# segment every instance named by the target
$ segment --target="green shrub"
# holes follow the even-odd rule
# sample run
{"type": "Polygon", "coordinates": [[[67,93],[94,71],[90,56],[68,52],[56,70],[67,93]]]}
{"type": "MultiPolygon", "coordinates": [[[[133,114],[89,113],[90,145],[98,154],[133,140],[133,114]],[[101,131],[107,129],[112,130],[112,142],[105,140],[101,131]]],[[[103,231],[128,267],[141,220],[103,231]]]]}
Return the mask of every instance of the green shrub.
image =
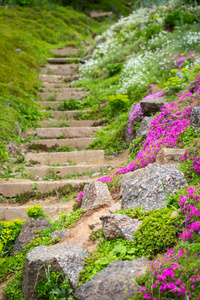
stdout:
{"type": "Polygon", "coordinates": [[[109,77],[110,77],[117,74],[121,71],[122,67],[122,64],[120,63],[112,63],[114,64],[109,64],[108,63],[107,68],[109,72],[109,77]]]}
{"type": "Polygon", "coordinates": [[[124,210],[118,210],[117,209],[116,214],[122,214],[126,215],[130,218],[137,218],[138,220],[142,220],[151,213],[149,212],[147,212],[143,210],[144,209],[140,207],[136,207],[133,209],[128,208],[124,210]]]}
{"type": "Polygon", "coordinates": [[[108,104],[111,112],[111,115],[114,116],[126,111],[127,111],[130,106],[130,101],[127,95],[118,94],[117,96],[111,95],[113,96],[109,96],[109,100],[108,104]]]}
{"type": "Polygon", "coordinates": [[[170,30],[170,31],[174,29],[175,26],[179,26],[185,24],[193,24],[194,22],[198,22],[198,17],[200,17],[193,14],[191,14],[186,11],[175,10],[169,13],[168,13],[164,20],[164,25],[165,29],[170,30]]]}
{"type": "Polygon", "coordinates": [[[7,160],[8,154],[8,153],[3,142],[0,141],[0,162],[3,162],[7,160]]]}
{"type": "Polygon", "coordinates": [[[37,275],[43,278],[41,281],[37,282],[35,290],[37,293],[37,299],[46,299],[50,300],[59,299],[66,299],[70,300],[74,299],[72,295],[73,295],[73,290],[70,285],[70,283],[68,277],[63,275],[60,271],[56,270],[50,272],[50,266],[46,266],[44,272],[40,271],[37,275]]]}
{"type": "Polygon", "coordinates": [[[133,239],[134,237],[133,246],[135,250],[134,254],[138,257],[145,256],[151,258],[156,254],[165,252],[168,248],[174,245],[177,240],[177,233],[175,228],[182,222],[183,218],[180,214],[176,219],[171,219],[171,215],[174,210],[173,208],[163,208],[159,209],[156,209],[148,216],[143,220],[143,222],[139,228],[134,234],[133,239]]]}
{"type": "Polygon", "coordinates": [[[65,100],[59,109],[60,110],[64,111],[67,110],[72,110],[81,109],[82,107],[81,101],[77,99],[72,98],[69,100],[65,100]]]}
{"type": "Polygon", "coordinates": [[[44,208],[40,205],[39,204],[32,206],[28,207],[25,209],[27,212],[27,214],[29,218],[33,218],[35,220],[40,217],[45,217],[47,216],[44,212],[42,208],[44,208]]]}
{"type": "Polygon", "coordinates": [[[19,219],[14,219],[11,221],[6,221],[0,222],[0,257],[3,256],[7,256],[11,254],[13,246],[14,246],[15,239],[17,238],[20,232],[25,221],[23,221],[19,219]]]}
{"type": "Polygon", "coordinates": [[[76,211],[72,211],[69,216],[67,213],[62,213],[60,216],[59,220],[62,225],[60,225],[64,228],[69,228],[73,226],[80,218],[84,212],[84,210],[82,209],[77,209],[76,211]]]}

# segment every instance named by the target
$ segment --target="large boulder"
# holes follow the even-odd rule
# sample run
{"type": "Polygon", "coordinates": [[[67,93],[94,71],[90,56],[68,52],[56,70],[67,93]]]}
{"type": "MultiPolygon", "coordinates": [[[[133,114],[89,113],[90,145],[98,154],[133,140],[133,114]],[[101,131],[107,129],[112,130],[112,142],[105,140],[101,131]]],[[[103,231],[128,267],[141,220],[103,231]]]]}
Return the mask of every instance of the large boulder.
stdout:
{"type": "Polygon", "coordinates": [[[166,105],[166,99],[163,97],[158,97],[156,98],[148,99],[142,102],[140,102],[140,104],[144,114],[149,116],[153,113],[155,113],[159,111],[160,111],[160,110],[164,105],[165,103],[166,105]]]}
{"type": "Polygon", "coordinates": [[[168,148],[164,148],[158,153],[156,159],[156,163],[163,165],[164,164],[177,164],[180,160],[180,158],[183,154],[184,156],[185,150],[183,149],[178,149],[168,148]]]}
{"type": "Polygon", "coordinates": [[[61,230],[57,230],[53,232],[52,232],[50,240],[53,240],[55,238],[63,239],[62,238],[69,235],[70,231],[69,229],[63,229],[61,230]]]}
{"type": "Polygon", "coordinates": [[[140,138],[146,136],[148,132],[152,121],[153,121],[154,117],[145,117],[142,121],[140,125],[140,127],[136,132],[137,138],[140,138]]]}
{"type": "Polygon", "coordinates": [[[132,242],[133,240],[133,235],[134,233],[139,227],[142,223],[143,222],[136,219],[132,219],[125,215],[121,214],[117,214],[109,215],[110,214],[102,216],[101,215],[100,219],[102,222],[103,232],[106,239],[109,240],[115,239],[120,237],[124,239],[128,240],[132,242]]]}
{"type": "Polygon", "coordinates": [[[133,261],[123,261],[117,260],[109,264],[107,268],[103,270],[96,275],[88,282],[81,285],[77,290],[74,295],[76,300],[127,300],[127,298],[132,298],[139,290],[140,292],[140,287],[136,284],[134,279],[136,274],[140,274],[144,273],[147,266],[148,262],[146,258],[142,257],[133,261]]]}
{"type": "Polygon", "coordinates": [[[36,230],[40,230],[43,231],[46,227],[51,228],[51,225],[47,219],[43,217],[39,217],[39,218],[35,220],[31,220],[27,222],[23,225],[22,229],[18,237],[16,238],[15,243],[13,249],[13,254],[18,253],[16,252],[21,252],[23,251],[23,247],[28,245],[32,240],[32,239],[36,237],[36,233],[35,232],[36,230]]]}
{"type": "Polygon", "coordinates": [[[88,210],[92,208],[96,207],[100,205],[106,204],[110,206],[114,204],[114,202],[110,193],[108,189],[108,187],[106,183],[103,183],[99,181],[96,181],[92,183],[85,186],[84,189],[83,193],[81,209],[88,210]]]}
{"type": "Polygon", "coordinates": [[[192,110],[190,117],[191,126],[195,128],[195,132],[196,131],[200,130],[200,106],[196,106],[198,107],[194,107],[192,110]]]}
{"type": "Polygon", "coordinates": [[[51,246],[39,246],[29,251],[26,257],[26,262],[24,267],[22,287],[23,292],[25,299],[30,300],[36,299],[37,297],[36,293],[34,292],[34,288],[37,280],[39,281],[43,279],[43,277],[37,275],[45,272],[45,268],[50,267],[50,273],[54,270],[58,270],[68,277],[73,289],[77,289],[79,272],[83,269],[84,258],[88,255],[87,250],[76,245],[72,243],[65,244],[63,243],[51,246]]]}
{"type": "Polygon", "coordinates": [[[122,209],[139,207],[143,207],[147,211],[151,209],[157,209],[165,206],[165,203],[167,199],[167,195],[170,193],[173,193],[180,190],[188,185],[183,173],[170,166],[164,166],[156,164],[157,166],[143,177],[139,177],[126,181],[123,186],[121,207],[122,209]]]}

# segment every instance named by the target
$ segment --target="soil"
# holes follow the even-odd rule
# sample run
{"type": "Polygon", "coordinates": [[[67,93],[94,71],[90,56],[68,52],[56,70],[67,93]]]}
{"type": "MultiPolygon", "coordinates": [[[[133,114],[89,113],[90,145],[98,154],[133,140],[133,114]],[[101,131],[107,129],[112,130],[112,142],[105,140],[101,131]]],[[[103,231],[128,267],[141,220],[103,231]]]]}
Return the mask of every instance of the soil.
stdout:
{"type": "Polygon", "coordinates": [[[109,210],[108,206],[100,206],[102,207],[92,209],[82,215],[82,216],[79,220],[75,225],[75,226],[70,229],[70,234],[66,237],[63,238],[60,243],[66,243],[71,242],[76,244],[81,247],[85,247],[91,252],[95,251],[98,243],[98,241],[93,241],[89,240],[89,236],[92,231],[89,227],[89,225],[96,223],[100,221],[99,219],[102,215],[109,214],[109,210]]]}

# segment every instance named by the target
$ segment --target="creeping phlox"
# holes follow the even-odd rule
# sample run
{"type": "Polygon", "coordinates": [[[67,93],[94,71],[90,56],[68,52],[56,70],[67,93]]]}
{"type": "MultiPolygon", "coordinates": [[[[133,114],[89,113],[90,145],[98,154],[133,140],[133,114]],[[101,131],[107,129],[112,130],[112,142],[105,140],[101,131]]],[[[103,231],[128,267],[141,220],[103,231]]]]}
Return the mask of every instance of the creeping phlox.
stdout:
{"type": "MultiPolygon", "coordinates": [[[[200,284],[200,277],[199,273],[200,269],[200,255],[189,247],[185,249],[181,246],[174,249],[169,249],[166,254],[163,255],[155,261],[150,264],[149,274],[149,278],[151,281],[151,286],[147,288],[146,286],[141,287],[141,291],[143,294],[143,299],[164,299],[163,297],[167,297],[165,299],[184,299],[182,300],[192,299],[199,300],[200,298],[199,288],[200,284]],[[156,297],[156,295],[160,295],[162,293],[162,297],[156,297]],[[195,258],[195,264],[193,263],[195,258]]],[[[200,219],[199,198],[200,186],[190,187],[186,189],[187,195],[180,195],[180,200],[179,202],[181,213],[186,216],[186,227],[180,235],[180,239],[188,242],[193,245],[195,241],[199,240],[200,232],[200,219]]]]}

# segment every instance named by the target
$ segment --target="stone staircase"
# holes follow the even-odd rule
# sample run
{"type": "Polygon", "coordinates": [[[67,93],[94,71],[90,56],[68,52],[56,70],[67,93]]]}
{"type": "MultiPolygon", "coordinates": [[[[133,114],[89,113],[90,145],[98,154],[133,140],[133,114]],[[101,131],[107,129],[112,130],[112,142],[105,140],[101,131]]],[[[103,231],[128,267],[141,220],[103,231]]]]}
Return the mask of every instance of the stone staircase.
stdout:
{"type": "MultiPolygon", "coordinates": [[[[33,191],[33,184],[39,192],[44,193],[65,186],[66,184],[73,185],[78,185],[91,182],[95,179],[89,176],[85,179],[81,174],[103,171],[107,169],[104,158],[104,151],[100,150],[86,150],[87,146],[95,139],[91,137],[97,130],[101,130],[100,121],[88,120],[75,120],[74,118],[79,111],[60,111],[59,108],[62,104],[64,100],[68,100],[72,98],[80,100],[88,95],[89,91],[83,91],[83,88],[77,88],[73,87],[71,82],[78,78],[78,65],[77,63],[80,59],[76,57],[69,57],[79,53],[78,49],[72,48],[64,48],[51,51],[56,57],[47,59],[48,64],[41,68],[41,73],[38,78],[42,81],[43,87],[39,94],[41,101],[37,102],[43,111],[50,112],[51,117],[47,120],[38,122],[41,127],[29,133],[41,139],[33,139],[30,144],[32,146],[39,146],[44,145],[49,148],[53,146],[58,147],[63,147],[68,146],[76,149],[75,151],[67,152],[46,152],[41,148],[40,153],[32,152],[26,153],[25,158],[26,165],[31,165],[26,167],[24,172],[30,174],[30,180],[22,179],[9,179],[9,181],[5,181],[0,184],[0,195],[7,197],[14,197],[18,194],[30,191],[33,191]],[[45,177],[50,176],[53,174],[64,176],[76,175],[79,179],[45,180],[41,180],[45,177]],[[49,111],[49,107],[55,109],[49,111]]],[[[82,112],[88,112],[87,110],[82,112]]]]}

